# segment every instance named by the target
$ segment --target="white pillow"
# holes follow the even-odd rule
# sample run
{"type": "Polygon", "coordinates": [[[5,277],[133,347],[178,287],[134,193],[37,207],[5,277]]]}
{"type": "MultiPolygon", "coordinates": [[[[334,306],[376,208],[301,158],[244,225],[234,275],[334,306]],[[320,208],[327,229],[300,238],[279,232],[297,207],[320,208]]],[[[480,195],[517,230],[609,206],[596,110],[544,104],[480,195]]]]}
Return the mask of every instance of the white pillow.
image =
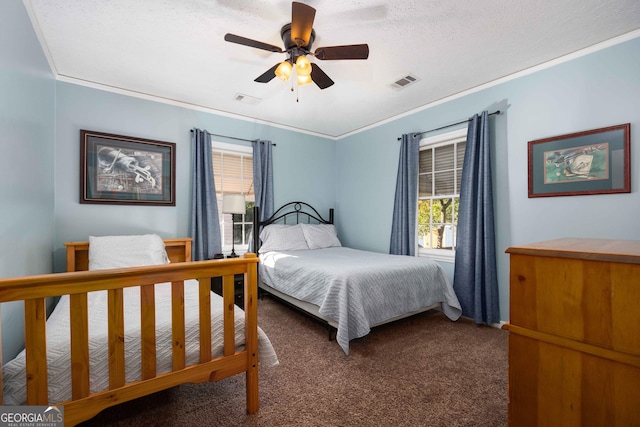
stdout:
{"type": "Polygon", "coordinates": [[[95,236],[89,236],[89,270],[96,270],[165,264],[169,263],[168,257],[165,249],[165,245],[161,237],[155,234],[142,235],[104,236],[97,237],[95,236]]]}
{"type": "Polygon", "coordinates": [[[318,249],[332,247],[342,247],[341,243],[337,236],[337,232],[333,224],[301,224],[304,236],[309,249],[318,249]]]}
{"type": "Polygon", "coordinates": [[[302,229],[299,224],[294,225],[278,224],[270,224],[263,228],[260,237],[262,244],[260,248],[260,253],[265,253],[270,251],[309,250],[302,229]]]}

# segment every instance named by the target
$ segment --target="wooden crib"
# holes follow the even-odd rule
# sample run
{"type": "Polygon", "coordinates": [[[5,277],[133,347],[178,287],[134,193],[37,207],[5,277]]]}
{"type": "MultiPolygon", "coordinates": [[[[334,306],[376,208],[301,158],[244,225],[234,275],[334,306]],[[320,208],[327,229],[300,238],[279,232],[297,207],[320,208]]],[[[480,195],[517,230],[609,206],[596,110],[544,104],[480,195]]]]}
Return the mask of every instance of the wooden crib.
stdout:
{"type": "MultiPolygon", "coordinates": [[[[0,279],[0,302],[24,301],[27,405],[48,405],[46,321],[45,298],[69,295],[70,304],[71,400],[60,403],[64,408],[65,425],[75,425],[94,416],[105,408],[184,383],[214,381],[246,372],[246,405],[248,413],[254,413],[259,409],[258,390],[257,259],[253,253],[240,258],[191,262],[191,238],[164,240],[171,264],[107,270],[87,271],[89,242],[66,242],[68,272],[6,279],[0,279]],[[90,394],[89,350],[87,292],[108,290],[108,349],[109,389],[90,394]],[[125,383],[123,289],[140,285],[142,379],[129,383],[125,383]],[[154,284],[171,282],[172,340],[172,372],[156,374],[156,345],[154,284]],[[184,283],[188,279],[198,279],[200,363],[187,366],[185,362],[184,283]],[[223,279],[224,341],[222,356],[211,356],[211,302],[210,279],[221,275],[223,279]],[[234,317],[234,277],[238,274],[244,274],[245,347],[239,351],[236,347],[234,317]]],[[[0,404],[3,397],[0,386],[0,404]]]]}

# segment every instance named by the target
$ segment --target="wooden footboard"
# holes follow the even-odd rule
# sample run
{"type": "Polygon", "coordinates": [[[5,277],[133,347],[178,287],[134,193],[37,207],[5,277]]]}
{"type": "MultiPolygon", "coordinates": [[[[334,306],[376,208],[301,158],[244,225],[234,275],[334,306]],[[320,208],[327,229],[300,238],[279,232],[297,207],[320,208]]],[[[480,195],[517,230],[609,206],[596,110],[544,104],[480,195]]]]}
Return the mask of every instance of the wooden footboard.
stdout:
{"type": "MultiPolygon", "coordinates": [[[[69,272],[0,280],[0,302],[24,301],[27,398],[27,405],[48,405],[46,321],[45,298],[70,294],[71,366],[72,399],[58,405],[64,407],[65,425],[74,425],[92,417],[105,408],[184,383],[213,381],[246,372],[246,405],[248,413],[255,413],[258,409],[257,257],[248,253],[244,258],[191,262],[190,239],[174,239],[167,242],[167,250],[172,260],[170,264],[154,266],[92,271],[77,271],[86,269],[86,241],[67,244],[69,272]],[[109,389],[95,393],[89,392],[89,349],[87,292],[108,290],[108,345],[109,389]],[[142,380],[126,383],[125,376],[123,289],[140,285],[142,380]],[[170,282],[172,290],[172,372],[156,374],[156,336],[154,284],[170,282]],[[197,279],[199,283],[200,364],[185,366],[185,333],[184,280],[197,279]],[[223,276],[224,322],[224,356],[211,358],[211,302],[210,279],[218,276],[223,276]],[[238,274],[245,274],[245,348],[237,352],[235,341],[234,308],[234,277],[238,274]]],[[[0,387],[0,403],[2,403],[2,391],[0,387]]]]}

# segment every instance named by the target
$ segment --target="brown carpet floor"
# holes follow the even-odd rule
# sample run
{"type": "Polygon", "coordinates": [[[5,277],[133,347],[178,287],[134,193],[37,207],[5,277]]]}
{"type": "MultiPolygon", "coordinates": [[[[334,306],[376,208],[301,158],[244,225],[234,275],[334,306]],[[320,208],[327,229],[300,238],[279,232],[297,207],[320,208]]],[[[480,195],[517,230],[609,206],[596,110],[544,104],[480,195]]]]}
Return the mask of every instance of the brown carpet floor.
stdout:
{"type": "Polygon", "coordinates": [[[245,406],[244,374],[213,383],[183,385],[110,408],[82,425],[87,426],[443,426],[498,427],[507,425],[507,331],[476,325],[466,318],[451,323],[441,312],[431,311],[373,329],[369,335],[351,342],[350,356],[346,356],[334,340],[329,342],[326,327],[267,297],[259,301],[259,324],[271,340],[278,354],[281,366],[260,369],[260,411],[256,414],[247,416],[245,406]]]}

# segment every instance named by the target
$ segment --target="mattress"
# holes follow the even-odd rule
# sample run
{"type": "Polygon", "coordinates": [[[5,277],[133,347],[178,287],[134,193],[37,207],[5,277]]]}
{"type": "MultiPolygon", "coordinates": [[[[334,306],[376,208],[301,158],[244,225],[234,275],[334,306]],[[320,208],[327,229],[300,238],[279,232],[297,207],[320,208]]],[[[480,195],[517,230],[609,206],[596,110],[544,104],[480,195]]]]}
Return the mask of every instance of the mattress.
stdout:
{"type": "Polygon", "coordinates": [[[349,354],[349,340],[367,335],[372,326],[439,303],[444,314],[453,321],[461,316],[461,307],[450,281],[439,264],[426,258],[384,254],[341,247],[330,247],[321,249],[289,251],[272,251],[261,254],[259,268],[260,280],[272,288],[298,299],[318,306],[321,315],[338,323],[336,340],[345,353],[349,354]]]}
{"type": "MultiPolygon", "coordinates": [[[[69,295],[64,295],[46,322],[49,405],[71,400],[70,341],[69,295]]],[[[109,383],[108,361],[107,290],[88,293],[90,373],[90,393],[108,389],[109,383]]],[[[140,322],[140,290],[137,286],[124,289],[125,355],[125,377],[127,383],[141,379],[140,322]]],[[[156,343],[157,373],[171,372],[172,368],[171,299],[171,283],[164,283],[155,285],[156,313],[156,343]]],[[[187,366],[199,364],[199,312],[198,308],[199,290],[198,280],[185,281],[185,346],[187,366]]],[[[24,405],[26,401],[25,352],[23,351],[3,366],[4,405],[24,405]]],[[[222,356],[223,351],[223,309],[222,298],[211,292],[212,357],[222,356]]],[[[264,366],[274,366],[278,364],[277,356],[266,334],[259,327],[258,337],[259,363],[264,366]]],[[[238,348],[243,349],[245,339],[244,312],[236,306],[235,312],[235,337],[238,348]]]]}

